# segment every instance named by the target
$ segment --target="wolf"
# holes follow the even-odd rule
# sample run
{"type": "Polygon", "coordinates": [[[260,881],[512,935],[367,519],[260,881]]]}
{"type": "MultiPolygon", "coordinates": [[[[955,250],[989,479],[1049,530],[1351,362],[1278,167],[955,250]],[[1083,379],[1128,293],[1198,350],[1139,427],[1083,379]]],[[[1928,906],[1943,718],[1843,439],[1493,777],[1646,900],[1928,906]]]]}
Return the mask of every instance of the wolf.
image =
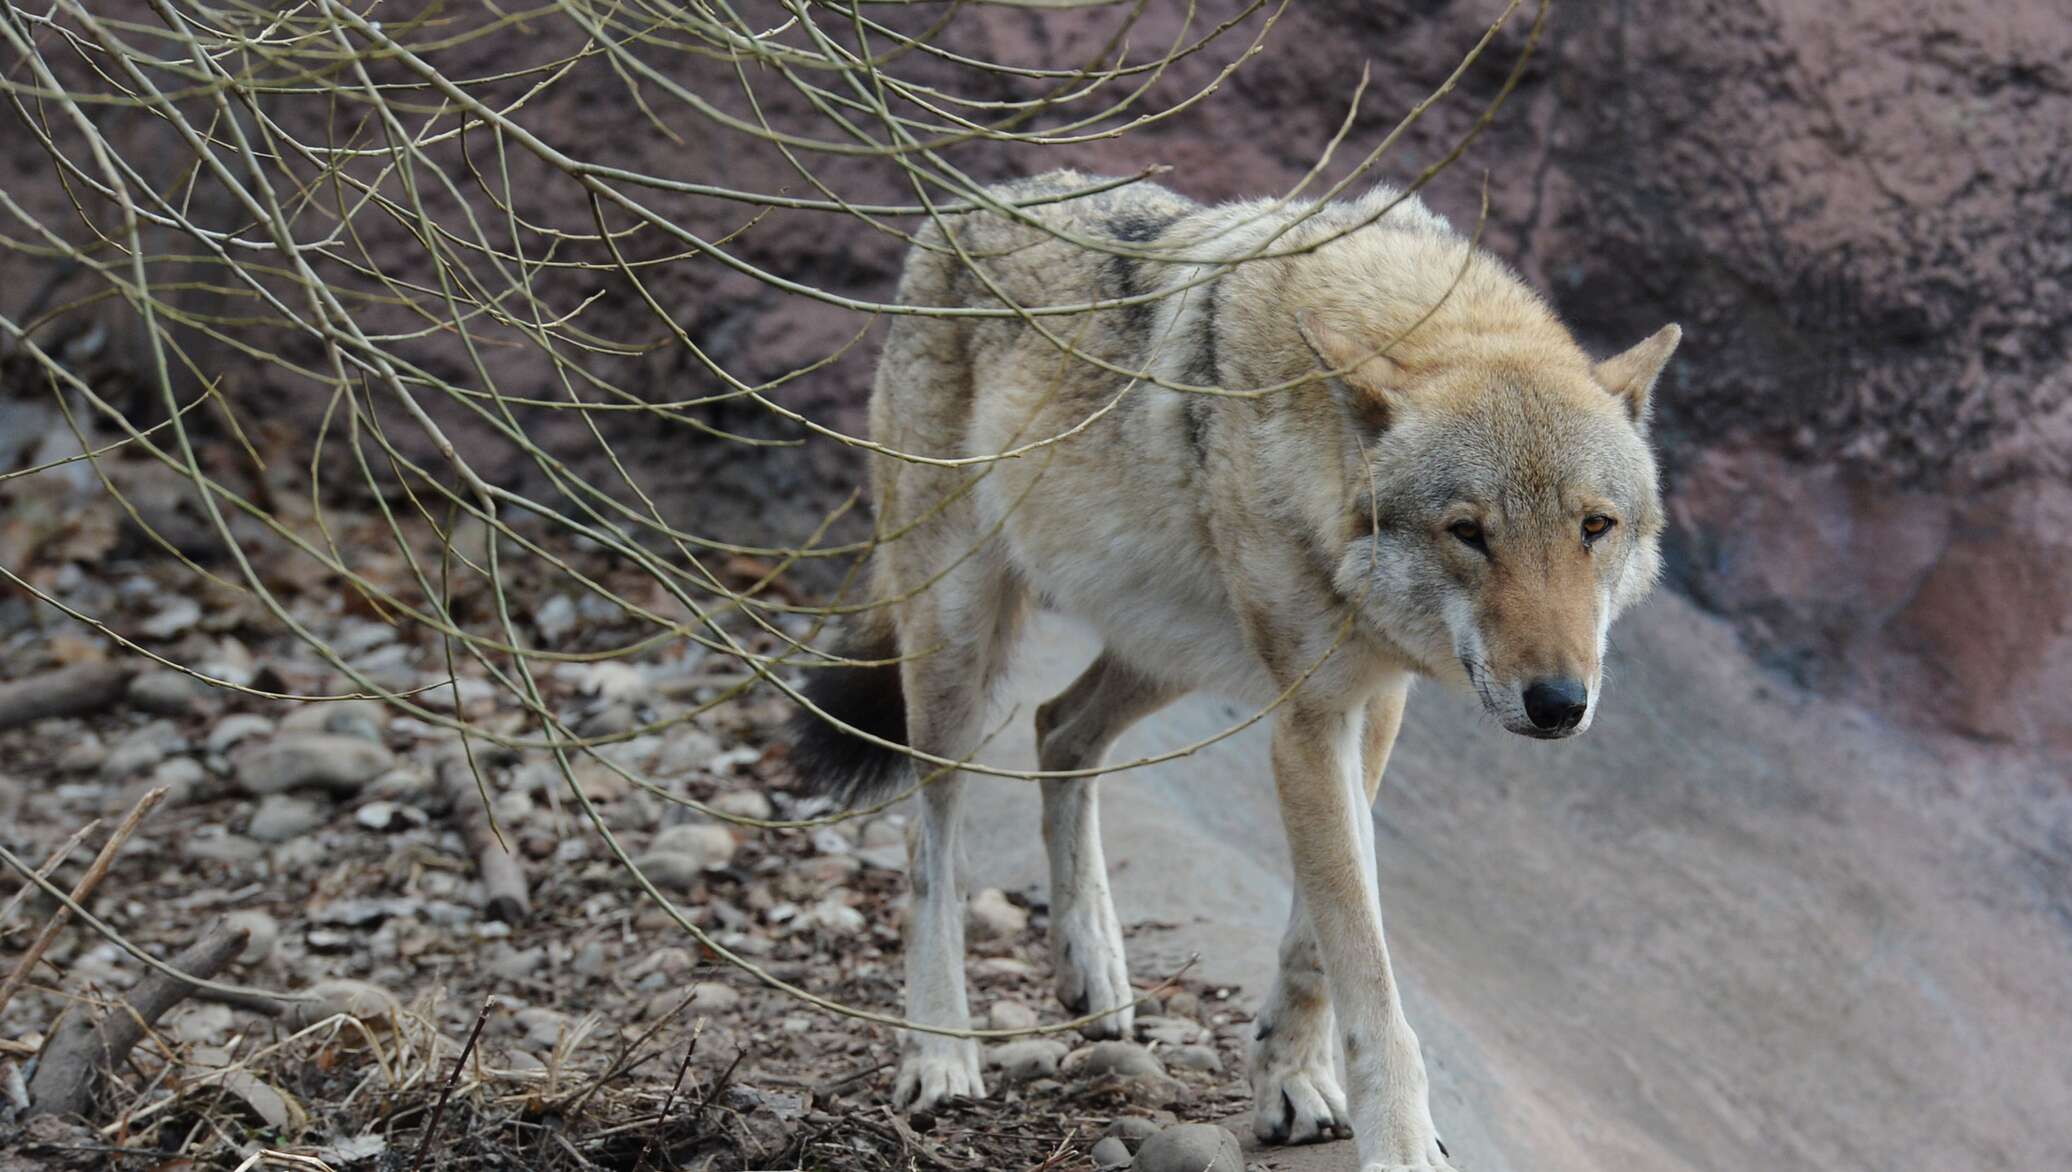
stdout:
{"type": "MultiPolygon", "coordinates": [[[[996,205],[936,216],[916,233],[897,293],[900,304],[949,311],[896,317],[884,342],[869,409],[877,542],[869,555],[871,601],[848,627],[840,664],[812,673],[792,736],[801,783],[846,803],[883,799],[926,773],[911,841],[905,1011],[912,1022],[968,1028],[957,848],[961,763],[980,745],[988,686],[1007,668],[1023,618],[1042,606],[1090,625],[1104,646],[1084,673],[1036,713],[1057,998],[1074,1014],[1109,1010],[1083,1033],[1128,1036],[1133,996],[1099,838],[1096,775],[1106,750],[1127,727],[1196,689],[1271,709],[1271,767],[1296,877],[1293,905],[1249,1059],[1257,1135],[1272,1143],[1354,1136],[1366,1172],[1450,1169],[1430,1113],[1426,1067],[1390,966],[1377,885],[1371,807],[1415,678],[1466,687],[1507,731],[1550,740],[1584,732],[1597,714],[1607,630],[1656,580],[1664,515],[1648,433],[1651,393],[1681,337],[1673,323],[1621,354],[1594,362],[1535,290],[1414,197],[1383,184],[1347,200],[1201,205],[1147,182],[1100,190],[1092,176],[1057,172],[988,189],[996,205]]],[[[915,1110],[986,1092],[973,1040],[909,1030],[893,1096],[915,1110]]]]}

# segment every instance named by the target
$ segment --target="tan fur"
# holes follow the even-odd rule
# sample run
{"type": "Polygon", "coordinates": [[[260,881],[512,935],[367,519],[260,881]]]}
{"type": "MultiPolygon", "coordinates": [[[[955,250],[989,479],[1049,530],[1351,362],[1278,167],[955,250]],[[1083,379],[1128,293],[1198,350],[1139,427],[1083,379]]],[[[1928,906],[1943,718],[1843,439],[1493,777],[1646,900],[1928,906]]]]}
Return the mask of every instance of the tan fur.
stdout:
{"type": "MultiPolygon", "coordinates": [[[[1192,689],[1259,703],[1295,689],[1273,720],[1273,764],[1299,889],[1252,1072],[1261,1135],[1294,1142],[1354,1130],[1364,1168],[1442,1169],[1416,1038],[1403,1018],[1383,939],[1368,811],[1414,676],[1467,684],[1505,728],[1546,737],[1581,731],[1595,712],[1605,630],[1655,579],[1662,512],[1644,431],[1648,397],[1678,338],[1672,326],[1623,355],[1594,364],[1531,288],[1411,198],[1362,227],[1398,194],[1384,187],[1345,204],[1275,209],[1263,202],[1206,208],[1143,184],[1020,212],[1063,235],[1108,242],[1132,256],[1107,256],[1001,214],[968,214],[923,229],[900,286],[905,303],[948,307],[1057,306],[1122,300],[1212,277],[1149,304],[1033,319],[902,317],[890,329],[870,409],[873,440],[903,455],[973,462],[951,467],[881,456],[872,478],[883,544],[872,567],[896,631],[913,746],[954,759],[975,746],[986,685],[1004,666],[1028,606],[1053,606],[1095,627],[1107,647],[1099,663],[1037,716],[1044,769],[1090,768],[1128,724],[1192,689]],[[1520,696],[1547,680],[1575,685],[1561,726],[1520,696]],[[1267,392],[1249,398],[1199,394],[1130,379],[1117,368],[1175,384],[1267,392]],[[1351,1096],[1341,1094],[1329,1056],[1344,1044],[1351,1096]],[[1258,250],[1282,256],[1225,267],[1211,263],[1258,250]],[[1070,434],[1005,461],[974,460],[1070,434]],[[952,242],[979,260],[976,276],[953,254],[952,242]]],[[[1129,996],[1118,926],[1103,876],[1091,779],[1044,783],[1060,993],[1068,1005],[1106,1008],[1129,996]]],[[[965,1025],[960,914],[953,874],[958,779],[931,785],[919,824],[909,945],[909,1014],[936,1025],[965,1025]]],[[[914,1034],[896,1097],[917,1106],[984,1090],[971,1043],[914,1034]]],[[[998,189],[1007,199],[1073,190],[1088,180],[1060,172],[998,189]]],[[[1126,1010],[1095,1032],[1127,1032],[1126,1010]]]]}

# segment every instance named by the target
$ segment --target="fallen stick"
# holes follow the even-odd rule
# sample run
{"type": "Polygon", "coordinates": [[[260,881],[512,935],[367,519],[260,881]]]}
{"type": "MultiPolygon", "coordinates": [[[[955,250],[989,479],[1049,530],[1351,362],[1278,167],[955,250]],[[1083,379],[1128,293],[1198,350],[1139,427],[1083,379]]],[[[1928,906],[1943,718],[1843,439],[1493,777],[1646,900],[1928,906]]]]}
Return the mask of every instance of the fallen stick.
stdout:
{"type": "MultiPolygon", "coordinates": [[[[100,819],[92,819],[73,833],[35,872],[36,877],[46,879],[71,853],[84,840],[100,825],[100,819]]],[[[34,881],[25,880],[22,886],[0,911],[0,932],[4,932],[20,904],[26,900],[31,891],[38,890],[34,881]]]]}
{"type": "Polygon", "coordinates": [[[498,835],[473,771],[465,757],[455,754],[439,762],[438,775],[450,805],[449,812],[476,862],[487,896],[487,914],[493,919],[511,923],[521,922],[530,912],[529,888],[522,864],[513,850],[498,835]]]}
{"type": "MultiPolygon", "coordinates": [[[[119,1065],[162,1015],[194,991],[194,983],[153,968],[140,979],[127,996],[99,1015],[79,1006],[62,1020],[45,1046],[28,1086],[30,1105],[26,1115],[84,1115],[99,1072],[119,1065]]],[[[170,961],[171,967],[196,980],[212,980],[247,945],[248,931],[219,918],[197,941],[170,961]]]]}
{"type": "Polygon", "coordinates": [[[106,707],[123,697],[135,668],[121,663],[89,663],[60,669],[10,683],[0,684],[0,731],[49,717],[78,714],[106,707]]]}
{"type": "Polygon", "coordinates": [[[71,904],[60,906],[0,985],[0,1010],[4,1010],[11,999],[28,980],[40,959],[70,917],[72,904],[83,905],[110,868],[116,855],[145,815],[163,799],[168,791],[163,786],[154,788],[142,796],[118,825],[79,881],[70,892],[71,904]]]}

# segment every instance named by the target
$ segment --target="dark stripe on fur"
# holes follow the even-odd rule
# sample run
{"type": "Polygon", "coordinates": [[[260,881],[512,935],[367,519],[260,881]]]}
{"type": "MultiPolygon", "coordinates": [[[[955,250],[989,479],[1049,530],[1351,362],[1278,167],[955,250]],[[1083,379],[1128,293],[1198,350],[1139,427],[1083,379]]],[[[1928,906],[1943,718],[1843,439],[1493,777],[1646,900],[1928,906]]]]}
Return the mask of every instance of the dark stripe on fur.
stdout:
{"type": "MultiPolygon", "coordinates": [[[[1195,386],[1220,386],[1219,336],[1217,322],[1219,281],[1211,280],[1203,289],[1206,301],[1197,317],[1199,332],[1183,381],[1195,386]]],[[[1216,406],[1207,395],[1190,392],[1183,410],[1188,441],[1199,464],[1205,463],[1207,449],[1205,439],[1209,414],[1216,406]]]]}
{"type": "MultiPolygon", "coordinates": [[[[911,777],[905,754],[862,740],[801,707],[790,720],[791,762],[802,791],[828,797],[844,808],[874,803],[894,795],[911,777]]],[[[869,667],[823,667],[812,673],[802,691],[817,707],[846,724],[897,744],[907,744],[906,713],[898,664],[869,667]]],[[[840,652],[845,658],[867,660],[893,659],[897,648],[890,632],[862,631],[844,639],[840,652]]]]}
{"type": "MultiPolygon", "coordinates": [[[[1116,240],[1132,244],[1145,244],[1156,240],[1178,217],[1133,212],[1118,215],[1107,222],[1107,231],[1116,240]]],[[[1140,296],[1151,291],[1142,281],[1141,263],[1134,257],[1110,254],[1103,263],[1104,277],[1109,287],[1108,296],[1114,299],[1140,296]]],[[[1126,332],[1137,354],[1142,354],[1148,345],[1155,314],[1155,304],[1147,301],[1123,308],[1126,332]]]]}

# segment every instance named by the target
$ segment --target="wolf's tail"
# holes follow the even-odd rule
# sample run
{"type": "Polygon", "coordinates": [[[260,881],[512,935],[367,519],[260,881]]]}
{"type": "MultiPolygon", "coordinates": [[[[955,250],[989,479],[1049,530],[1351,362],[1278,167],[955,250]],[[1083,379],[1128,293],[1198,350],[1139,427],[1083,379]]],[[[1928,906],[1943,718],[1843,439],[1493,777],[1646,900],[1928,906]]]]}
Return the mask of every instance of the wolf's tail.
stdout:
{"type": "MultiPolygon", "coordinates": [[[[910,777],[906,754],[860,738],[801,706],[792,716],[789,725],[792,765],[804,792],[828,796],[844,808],[881,801],[895,793],[910,777]]],[[[907,744],[906,714],[899,663],[888,662],[866,667],[830,666],[814,671],[802,691],[815,707],[846,725],[899,745],[907,744]]],[[[898,655],[896,638],[888,616],[874,610],[858,616],[859,621],[845,632],[838,649],[844,659],[893,661],[898,655]]]]}

